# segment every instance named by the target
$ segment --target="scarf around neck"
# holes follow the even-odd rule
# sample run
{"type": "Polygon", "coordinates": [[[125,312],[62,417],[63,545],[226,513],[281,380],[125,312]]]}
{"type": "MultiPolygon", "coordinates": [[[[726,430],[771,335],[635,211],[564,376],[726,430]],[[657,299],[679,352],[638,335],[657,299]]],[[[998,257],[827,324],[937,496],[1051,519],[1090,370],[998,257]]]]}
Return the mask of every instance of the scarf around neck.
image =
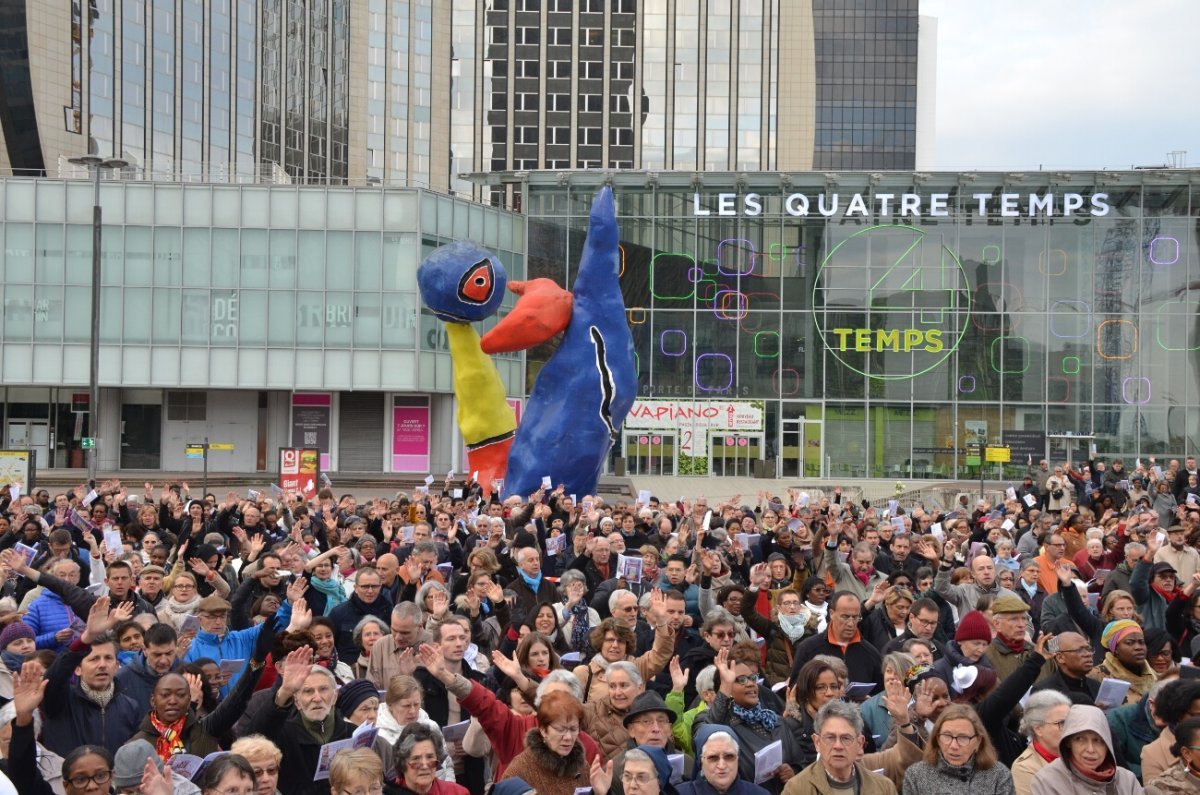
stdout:
{"type": "Polygon", "coordinates": [[[164,762],[169,762],[172,756],[181,753],[185,753],[186,749],[181,736],[187,716],[186,713],[172,724],[166,724],[159,720],[155,712],[150,712],[149,719],[152,726],[159,734],[155,741],[155,750],[158,757],[164,762]]]}
{"type": "Polygon", "coordinates": [[[82,693],[91,701],[103,709],[106,708],[115,696],[115,682],[110,682],[109,686],[103,690],[95,690],[91,688],[84,682],[81,679],[79,683],[82,693]]]}
{"type": "Polygon", "coordinates": [[[759,704],[750,709],[734,704],[732,708],[733,714],[739,718],[742,722],[757,732],[769,735],[774,732],[779,722],[779,717],[777,713],[759,704]]]}
{"type": "Polygon", "coordinates": [[[1044,760],[1049,763],[1059,758],[1057,754],[1055,754],[1044,747],[1036,739],[1032,743],[1033,750],[1044,760]]]}
{"type": "Polygon", "coordinates": [[[1110,782],[1115,778],[1116,772],[1115,762],[1110,755],[1105,760],[1104,764],[1100,768],[1095,771],[1087,771],[1082,769],[1072,761],[1068,762],[1069,767],[1078,775],[1087,780],[1099,783],[1106,783],[1110,782]]]}
{"type": "Polygon", "coordinates": [[[540,571],[536,578],[532,578],[522,570],[518,569],[518,571],[522,579],[535,595],[538,591],[542,580],[542,575],[540,571]]]}
{"type": "Polygon", "coordinates": [[[343,585],[333,578],[323,579],[313,575],[309,580],[313,588],[326,597],[326,603],[323,615],[328,616],[332,609],[348,599],[343,585]]]}
{"type": "Polygon", "coordinates": [[[186,615],[195,613],[201,598],[198,594],[191,599],[185,602],[179,602],[173,596],[169,596],[163,603],[163,607],[168,611],[172,618],[177,618],[181,619],[186,615]]]}

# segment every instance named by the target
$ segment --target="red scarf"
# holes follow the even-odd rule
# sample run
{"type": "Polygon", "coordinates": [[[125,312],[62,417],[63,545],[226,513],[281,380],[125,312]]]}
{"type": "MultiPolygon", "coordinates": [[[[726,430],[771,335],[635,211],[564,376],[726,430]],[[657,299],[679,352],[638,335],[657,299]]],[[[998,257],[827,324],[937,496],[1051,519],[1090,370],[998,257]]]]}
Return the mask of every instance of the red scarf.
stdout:
{"type": "Polygon", "coordinates": [[[604,579],[608,579],[610,575],[610,562],[606,561],[603,565],[593,559],[593,562],[597,569],[601,574],[604,579]]]}
{"type": "Polygon", "coordinates": [[[1157,585],[1152,585],[1153,590],[1157,592],[1168,604],[1175,600],[1181,592],[1178,588],[1168,591],[1163,589],[1157,585]]]}
{"type": "Polygon", "coordinates": [[[1115,762],[1110,755],[1098,770],[1091,772],[1082,769],[1072,762],[1070,766],[1074,771],[1086,779],[1100,783],[1105,783],[1110,782],[1114,779],[1116,769],[1115,762]]]}
{"type": "Polygon", "coordinates": [[[1038,755],[1048,763],[1050,763],[1059,758],[1058,755],[1051,752],[1043,746],[1037,741],[1037,740],[1033,740],[1033,748],[1038,755]]]}
{"type": "Polygon", "coordinates": [[[155,747],[156,753],[163,762],[169,762],[174,755],[185,752],[185,747],[181,736],[186,718],[186,713],[174,723],[169,725],[162,723],[157,717],[155,713],[151,712],[149,718],[153,728],[159,733],[155,741],[155,747]]]}
{"type": "Polygon", "coordinates": [[[868,584],[875,571],[873,567],[872,567],[863,572],[855,570],[853,572],[855,577],[857,577],[864,585],[868,584]]]}
{"type": "Polygon", "coordinates": [[[1025,649],[1025,640],[1023,637],[1016,641],[1009,641],[1001,635],[997,634],[996,639],[1016,654],[1022,653],[1025,649]]]}

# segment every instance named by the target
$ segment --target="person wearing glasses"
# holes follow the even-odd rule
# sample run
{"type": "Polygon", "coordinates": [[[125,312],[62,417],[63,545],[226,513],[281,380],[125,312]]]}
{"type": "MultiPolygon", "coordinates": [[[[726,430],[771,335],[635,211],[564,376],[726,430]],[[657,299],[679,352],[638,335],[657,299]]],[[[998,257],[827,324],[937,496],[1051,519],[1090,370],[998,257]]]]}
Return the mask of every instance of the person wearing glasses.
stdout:
{"type": "Polygon", "coordinates": [[[999,760],[988,733],[976,711],[971,706],[955,704],[945,708],[932,729],[923,760],[909,767],[905,774],[902,789],[903,795],[929,795],[933,793],[970,793],[974,795],[1011,795],[1014,791],[1011,772],[999,760]]]}
{"type": "Polygon", "coordinates": [[[705,724],[725,725],[736,739],[740,755],[739,763],[741,775],[749,780],[755,778],[756,761],[754,755],[777,740],[782,743],[782,763],[761,786],[770,792],[778,794],[790,778],[804,766],[803,750],[797,745],[793,732],[779,713],[760,702],[759,681],[761,655],[756,644],[747,642],[720,652],[715,661],[720,682],[718,692],[707,711],[697,716],[692,729],[705,724]]]}
{"type": "Polygon", "coordinates": [[[1030,795],[1031,781],[1038,771],[1059,757],[1059,743],[1065,721],[1071,706],[1071,700],[1061,693],[1053,690],[1044,690],[1032,694],[1026,703],[1020,725],[1021,732],[1029,739],[1030,744],[1013,763],[1011,770],[1016,795],[1030,795]]]}
{"type": "Polygon", "coordinates": [[[261,735],[249,735],[238,739],[230,746],[230,753],[241,756],[247,760],[253,769],[256,783],[256,795],[279,795],[278,785],[282,753],[274,743],[261,735]]]}
{"type": "Polygon", "coordinates": [[[846,591],[839,591],[830,596],[829,601],[827,631],[813,636],[805,640],[797,647],[792,668],[793,681],[803,664],[817,655],[829,655],[844,661],[849,671],[849,682],[876,683],[876,691],[882,688],[882,658],[879,651],[862,637],[860,630],[862,618],[862,603],[858,596],[846,591]]]}
{"type": "Polygon", "coordinates": [[[382,578],[374,567],[365,567],[358,570],[354,582],[354,591],[348,600],[336,606],[328,615],[337,629],[337,653],[340,660],[352,666],[358,659],[361,652],[354,639],[355,629],[366,616],[373,616],[381,621],[386,629],[393,608],[386,598],[381,598],[382,578]]]}
{"type": "Polygon", "coordinates": [[[794,777],[783,790],[784,795],[799,795],[811,793],[831,795],[835,792],[851,791],[861,795],[894,795],[896,788],[890,779],[874,772],[862,761],[866,741],[863,732],[863,722],[858,710],[851,704],[836,700],[825,703],[817,713],[813,723],[812,740],[819,754],[819,758],[794,777]]]}
{"type": "Polygon", "coordinates": [[[384,790],[384,766],[378,755],[368,748],[345,749],[334,755],[330,763],[329,772],[329,786],[331,795],[380,795],[384,790]]]}
{"type": "Polygon", "coordinates": [[[1075,632],[1065,632],[1056,636],[1047,646],[1053,657],[1056,670],[1053,674],[1040,680],[1034,688],[1034,692],[1055,691],[1067,697],[1074,703],[1093,705],[1100,686],[1100,682],[1087,676],[1093,666],[1094,651],[1091,642],[1082,634],[1075,632]]]}
{"type": "Polygon", "coordinates": [[[1146,788],[1147,795],[1176,795],[1180,793],[1192,793],[1200,791],[1200,718],[1187,718],[1176,727],[1174,744],[1172,750],[1180,762],[1147,783],[1146,788]]]}
{"type": "MultiPolygon", "coordinates": [[[[537,726],[529,730],[525,737],[526,749],[516,756],[505,769],[501,779],[520,778],[540,795],[573,795],[578,788],[591,786],[597,791],[606,793],[611,774],[611,763],[604,765],[598,753],[588,765],[584,747],[580,740],[585,709],[573,695],[559,690],[545,694],[537,708],[537,726]]],[[[408,732],[416,727],[410,726],[408,732]]]]}
{"type": "Polygon", "coordinates": [[[678,795],[768,795],[768,791],[739,775],[739,747],[730,727],[717,724],[706,724],[697,728],[695,739],[696,755],[696,773],[692,781],[681,783],[677,788],[678,795]]]}
{"type": "Polygon", "coordinates": [[[1077,705],[1071,707],[1063,726],[1059,746],[1061,756],[1034,775],[1030,790],[1031,795],[1080,795],[1103,792],[1113,795],[1140,795],[1143,790],[1135,775],[1128,769],[1117,765],[1110,728],[1103,711],[1093,706],[1077,705]]]}

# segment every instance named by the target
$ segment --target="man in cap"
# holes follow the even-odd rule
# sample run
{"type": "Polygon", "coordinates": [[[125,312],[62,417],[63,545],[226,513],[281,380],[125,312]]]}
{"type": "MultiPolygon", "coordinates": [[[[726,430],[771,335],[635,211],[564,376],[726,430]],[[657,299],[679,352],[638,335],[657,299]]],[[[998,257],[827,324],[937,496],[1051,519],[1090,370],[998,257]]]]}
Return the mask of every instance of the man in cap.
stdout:
{"type": "Polygon", "coordinates": [[[220,661],[238,660],[243,663],[242,667],[225,682],[221,690],[222,697],[226,696],[245,668],[245,664],[252,656],[260,633],[273,634],[276,629],[274,616],[269,616],[261,625],[229,632],[228,622],[231,606],[229,602],[215,594],[202,599],[197,606],[197,615],[200,625],[200,630],[190,645],[184,657],[185,663],[204,658],[220,661]]]}
{"type": "Polygon", "coordinates": [[[1101,634],[1101,641],[1107,650],[1104,660],[1089,672],[1088,677],[1101,682],[1108,677],[1130,682],[1131,686],[1124,701],[1126,705],[1135,703],[1153,687],[1157,678],[1146,660],[1147,648],[1142,627],[1134,621],[1125,619],[1110,622],[1101,634]]]}
{"type": "Polygon", "coordinates": [[[1155,562],[1161,545],[1156,535],[1150,535],[1146,553],[1136,565],[1130,580],[1130,592],[1133,597],[1143,626],[1147,629],[1153,628],[1166,629],[1166,614],[1168,604],[1178,596],[1177,572],[1174,566],[1166,561],[1155,562]]]}
{"type": "MultiPolygon", "coordinates": [[[[622,721],[629,734],[626,747],[613,756],[613,784],[608,795],[624,795],[622,777],[625,767],[626,752],[640,746],[657,748],[670,755],[678,752],[672,742],[672,728],[677,716],[665,703],[661,695],[655,691],[647,690],[636,697],[622,721]]],[[[691,772],[690,758],[684,756],[684,779],[689,781],[691,772]]]]}
{"type": "MultiPolygon", "coordinates": [[[[985,655],[1001,682],[1010,675],[1031,655],[1035,653],[1032,644],[1026,639],[1026,632],[1029,608],[1027,604],[1016,595],[1004,593],[995,600],[992,607],[992,623],[994,637],[985,655]]],[[[1046,676],[1053,672],[1053,666],[1047,661],[1041,675],[1046,676]]]]}
{"type": "Polygon", "coordinates": [[[1187,544],[1187,531],[1181,526],[1177,524],[1167,528],[1167,539],[1168,543],[1159,548],[1154,559],[1156,563],[1168,563],[1175,572],[1180,580],[1186,583],[1191,582],[1194,574],[1200,569],[1200,554],[1195,547],[1187,544]]]}

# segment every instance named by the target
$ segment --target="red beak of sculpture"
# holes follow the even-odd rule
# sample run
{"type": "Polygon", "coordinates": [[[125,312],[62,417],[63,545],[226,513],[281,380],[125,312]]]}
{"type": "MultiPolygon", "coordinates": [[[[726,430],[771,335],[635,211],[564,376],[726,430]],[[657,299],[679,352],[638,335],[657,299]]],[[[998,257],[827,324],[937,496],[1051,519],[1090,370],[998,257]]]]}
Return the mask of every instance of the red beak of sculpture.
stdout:
{"type": "Polygon", "coordinates": [[[539,278],[521,282],[510,282],[507,288],[520,297],[513,310],[492,329],[481,338],[481,349],[488,354],[525,350],[550,339],[567,328],[572,313],[573,295],[550,279],[539,278]]]}

